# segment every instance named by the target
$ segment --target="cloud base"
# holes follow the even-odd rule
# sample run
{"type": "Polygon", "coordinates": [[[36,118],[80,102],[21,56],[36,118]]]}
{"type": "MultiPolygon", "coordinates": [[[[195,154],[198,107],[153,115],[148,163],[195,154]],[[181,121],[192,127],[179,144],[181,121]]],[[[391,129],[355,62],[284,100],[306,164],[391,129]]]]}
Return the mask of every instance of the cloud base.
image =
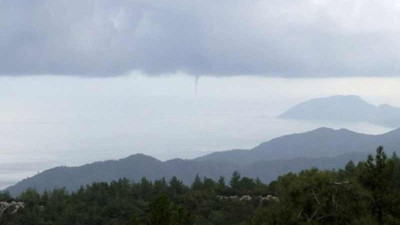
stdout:
{"type": "Polygon", "coordinates": [[[398,1],[390,0],[306,0],[292,1],[288,0],[252,1],[186,1],[120,0],[110,1],[70,0],[52,1],[2,0],[0,6],[0,74],[9,76],[51,74],[57,75],[96,76],[114,76],[128,73],[132,71],[140,71],[148,75],[161,75],[179,72],[199,76],[222,76],[251,75],[277,77],[336,77],[359,76],[398,76],[400,72],[400,9],[398,1]]]}

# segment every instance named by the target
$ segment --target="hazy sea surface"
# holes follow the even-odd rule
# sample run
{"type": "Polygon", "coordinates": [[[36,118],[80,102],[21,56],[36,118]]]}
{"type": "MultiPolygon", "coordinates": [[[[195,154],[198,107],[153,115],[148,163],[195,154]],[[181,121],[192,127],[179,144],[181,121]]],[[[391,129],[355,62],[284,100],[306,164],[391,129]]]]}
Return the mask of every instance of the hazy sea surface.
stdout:
{"type": "Polygon", "coordinates": [[[365,123],[315,123],[275,119],[278,115],[298,102],[312,98],[340,94],[356,94],[375,104],[389,103],[400,107],[400,91],[396,88],[400,83],[398,79],[357,78],[335,79],[286,79],[247,77],[223,78],[201,78],[195,94],[194,78],[182,75],[155,78],[137,75],[103,79],[89,79],[47,76],[14,78],[6,77],[0,79],[0,189],[38,172],[59,165],[75,166],[99,160],[116,159],[140,152],[164,160],[175,158],[192,158],[211,152],[237,148],[248,149],[272,138],[287,134],[308,131],[322,126],[336,128],[346,128],[363,133],[378,134],[394,129],[365,123]]]}

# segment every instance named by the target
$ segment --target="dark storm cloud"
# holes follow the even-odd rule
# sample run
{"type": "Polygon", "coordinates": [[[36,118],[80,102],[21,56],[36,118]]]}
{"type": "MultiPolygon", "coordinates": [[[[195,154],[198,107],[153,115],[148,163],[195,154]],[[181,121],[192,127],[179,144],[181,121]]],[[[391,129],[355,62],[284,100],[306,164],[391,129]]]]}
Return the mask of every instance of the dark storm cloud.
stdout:
{"type": "Polygon", "coordinates": [[[195,1],[173,0],[169,1],[135,0],[99,0],[95,1],[85,0],[0,0],[0,75],[56,74],[86,76],[115,76],[137,70],[152,75],[180,72],[197,75],[227,76],[248,74],[252,75],[295,77],[356,76],[392,76],[400,74],[400,9],[396,0],[322,0],[214,1],[209,0],[195,1]]]}

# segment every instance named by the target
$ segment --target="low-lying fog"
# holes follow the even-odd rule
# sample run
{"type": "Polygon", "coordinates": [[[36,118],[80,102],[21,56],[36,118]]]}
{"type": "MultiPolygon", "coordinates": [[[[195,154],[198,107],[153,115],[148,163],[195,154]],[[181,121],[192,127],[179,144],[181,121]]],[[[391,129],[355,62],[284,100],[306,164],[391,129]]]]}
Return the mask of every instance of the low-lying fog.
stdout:
{"type": "Polygon", "coordinates": [[[140,152],[164,160],[177,157],[184,158],[191,158],[215,151],[237,148],[251,148],[262,142],[281,135],[306,131],[323,126],[335,128],[346,128],[364,133],[376,134],[386,132],[392,129],[365,123],[342,124],[336,123],[314,123],[275,119],[277,115],[299,102],[313,98],[341,94],[354,94],[373,104],[389,103],[394,106],[400,106],[400,79],[392,78],[364,78],[296,79],[265,78],[244,76],[223,78],[201,77],[195,93],[195,80],[192,76],[176,75],[157,77],[149,77],[138,74],[109,78],[86,78],[55,76],[17,77],[0,77],[0,189],[47,168],[62,165],[74,166],[99,160],[116,159],[140,152]]]}

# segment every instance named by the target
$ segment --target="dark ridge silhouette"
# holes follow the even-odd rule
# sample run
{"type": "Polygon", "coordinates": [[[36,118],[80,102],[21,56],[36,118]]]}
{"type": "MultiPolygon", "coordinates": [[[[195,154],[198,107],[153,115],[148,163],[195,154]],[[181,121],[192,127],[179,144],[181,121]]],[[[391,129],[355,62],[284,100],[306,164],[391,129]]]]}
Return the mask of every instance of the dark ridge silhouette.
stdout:
{"type": "Polygon", "coordinates": [[[137,154],[123,159],[98,162],[77,167],[58,167],[47,170],[35,176],[23,180],[7,189],[13,195],[17,195],[28,188],[34,188],[40,192],[57,188],[64,187],[69,191],[77,190],[80,186],[102,181],[108,182],[122,178],[126,178],[137,181],[143,177],[152,180],[163,178],[169,179],[175,175],[186,184],[190,184],[196,175],[217,179],[221,176],[229,178],[233,171],[238,170],[244,175],[254,178],[258,177],[266,183],[288,172],[296,172],[313,167],[324,169],[342,168],[350,160],[357,161],[365,159],[368,153],[373,153],[377,146],[383,145],[387,152],[395,151],[400,144],[400,128],[381,135],[369,135],[357,133],[345,129],[335,130],[328,128],[321,128],[308,132],[283,136],[261,144],[250,150],[236,150],[213,153],[193,160],[172,159],[164,162],[142,154],[137,154]]]}

